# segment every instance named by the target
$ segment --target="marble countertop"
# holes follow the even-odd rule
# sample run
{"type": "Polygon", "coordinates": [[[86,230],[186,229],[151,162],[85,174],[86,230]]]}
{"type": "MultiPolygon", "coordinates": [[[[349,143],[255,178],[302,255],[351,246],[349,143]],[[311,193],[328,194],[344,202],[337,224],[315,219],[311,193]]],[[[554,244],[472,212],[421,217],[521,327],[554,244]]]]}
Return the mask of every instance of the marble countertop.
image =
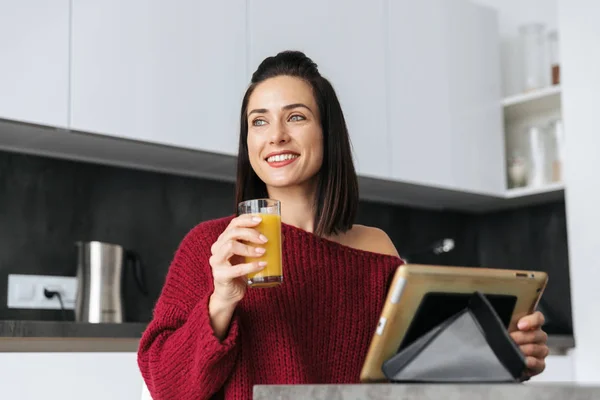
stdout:
{"type": "Polygon", "coordinates": [[[431,400],[435,399],[454,400],[517,400],[521,399],[532,400],[591,400],[600,398],[600,387],[552,384],[529,384],[488,384],[484,385],[468,384],[457,385],[451,384],[373,384],[351,385],[256,385],[253,390],[253,399],[258,400],[297,400],[357,400],[361,399],[384,400],[431,400]]]}

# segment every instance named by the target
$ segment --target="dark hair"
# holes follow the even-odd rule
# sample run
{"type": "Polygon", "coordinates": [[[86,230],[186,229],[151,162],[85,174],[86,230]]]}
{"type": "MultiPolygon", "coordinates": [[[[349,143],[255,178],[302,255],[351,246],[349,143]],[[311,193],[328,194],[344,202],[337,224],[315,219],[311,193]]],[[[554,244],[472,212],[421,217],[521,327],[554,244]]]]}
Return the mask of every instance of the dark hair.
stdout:
{"type": "Polygon", "coordinates": [[[283,51],[274,56],[266,58],[252,75],[251,82],[243,98],[241,111],[236,190],[236,204],[249,199],[268,197],[266,186],[252,169],[249,159],[247,141],[248,130],[247,109],[249,98],[258,84],[270,78],[281,76],[289,76],[303,79],[311,86],[319,111],[323,137],[323,162],[319,172],[315,203],[315,234],[320,235],[329,235],[350,230],[355,219],[359,198],[357,178],[353,162],[350,140],[344,116],[337,96],[330,82],[320,75],[316,64],[301,51],[283,51]]]}

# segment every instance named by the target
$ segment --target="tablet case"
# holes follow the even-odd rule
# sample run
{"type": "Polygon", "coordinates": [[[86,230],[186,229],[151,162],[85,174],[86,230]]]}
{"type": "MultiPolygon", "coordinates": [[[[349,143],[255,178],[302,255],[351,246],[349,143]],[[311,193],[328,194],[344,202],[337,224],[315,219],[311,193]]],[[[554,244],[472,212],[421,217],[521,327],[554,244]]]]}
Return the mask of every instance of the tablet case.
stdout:
{"type": "Polygon", "coordinates": [[[387,379],[392,382],[453,383],[483,383],[520,382],[526,368],[524,356],[507,331],[503,323],[490,303],[482,293],[476,292],[471,297],[466,307],[420,337],[383,364],[382,369],[387,379]]]}

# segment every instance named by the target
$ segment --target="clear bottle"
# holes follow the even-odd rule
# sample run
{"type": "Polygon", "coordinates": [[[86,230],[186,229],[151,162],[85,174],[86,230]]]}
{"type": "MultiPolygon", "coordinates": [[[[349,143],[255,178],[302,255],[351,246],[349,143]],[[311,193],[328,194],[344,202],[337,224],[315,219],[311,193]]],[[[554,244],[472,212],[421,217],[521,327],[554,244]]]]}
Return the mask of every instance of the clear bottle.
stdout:
{"type": "Polygon", "coordinates": [[[528,129],[528,164],[528,186],[535,187],[540,187],[547,183],[546,142],[546,136],[543,130],[537,126],[530,126],[528,129]]]}
{"type": "Polygon", "coordinates": [[[561,119],[557,119],[550,122],[548,130],[549,130],[549,141],[550,153],[552,157],[551,174],[551,182],[562,182],[564,178],[563,174],[564,172],[564,164],[565,158],[564,154],[565,150],[565,140],[563,123],[561,119]]]}
{"type": "Polygon", "coordinates": [[[523,62],[523,91],[529,91],[539,89],[545,86],[546,69],[544,60],[545,48],[545,25],[538,23],[520,26],[519,30],[523,62]]]}
{"type": "Polygon", "coordinates": [[[551,79],[552,85],[560,85],[560,63],[559,42],[558,35],[557,31],[551,31],[548,35],[548,44],[550,61],[551,75],[551,79]]]}

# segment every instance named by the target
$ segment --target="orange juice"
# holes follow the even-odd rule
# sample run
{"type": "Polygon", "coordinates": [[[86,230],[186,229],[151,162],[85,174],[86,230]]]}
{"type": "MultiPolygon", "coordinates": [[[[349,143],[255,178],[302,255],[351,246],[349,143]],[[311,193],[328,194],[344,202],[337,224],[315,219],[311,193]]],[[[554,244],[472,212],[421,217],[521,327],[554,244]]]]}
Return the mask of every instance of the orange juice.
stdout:
{"type": "MultiPolygon", "coordinates": [[[[248,284],[252,287],[273,287],[278,285],[283,281],[282,264],[281,226],[281,215],[260,213],[255,215],[261,216],[262,220],[259,225],[254,228],[268,238],[268,242],[262,245],[266,251],[261,257],[247,257],[245,262],[262,261],[268,262],[264,269],[256,273],[248,274],[248,284]]],[[[261,246],[251,242],[250,246],[261,246]]]]}

